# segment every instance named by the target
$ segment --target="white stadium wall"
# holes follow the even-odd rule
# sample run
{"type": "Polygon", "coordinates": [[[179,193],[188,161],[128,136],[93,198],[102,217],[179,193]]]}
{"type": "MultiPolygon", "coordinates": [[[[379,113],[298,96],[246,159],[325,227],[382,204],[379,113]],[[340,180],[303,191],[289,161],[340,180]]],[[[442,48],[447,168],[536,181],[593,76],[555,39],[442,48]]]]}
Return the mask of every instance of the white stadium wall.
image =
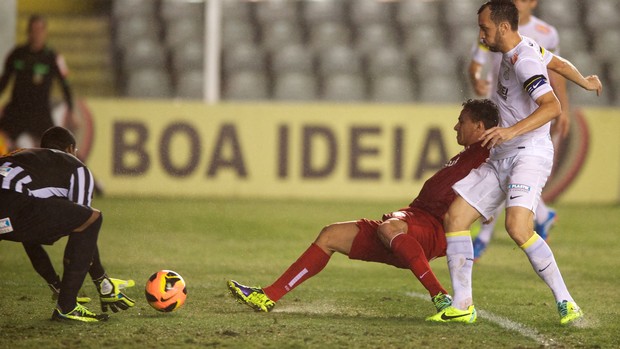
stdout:
{"type": "MultiPolygon", "coordinates": [[[[109,195],[124,195],[209,197],[213,196],[338,199],[396,199],[406,201],[419,191],[424,181],[460,150],[453,129],[461,106],[404,105],[392,106],[352,104],[329,105],[313,104],[223,104],[211,106],[200,103],[157,101],[90,99],[85,102],[84,108],[92,118],[92,133],[87,130],[80,137],[80,147],[87,150],[86,161],[109,195]]],[[[571,134],[558,155],[559,161],[545,191],[547,201],[612,203],[620,201],[620,122],[618,109],[586,109],[574,115],[571,134]]]]}

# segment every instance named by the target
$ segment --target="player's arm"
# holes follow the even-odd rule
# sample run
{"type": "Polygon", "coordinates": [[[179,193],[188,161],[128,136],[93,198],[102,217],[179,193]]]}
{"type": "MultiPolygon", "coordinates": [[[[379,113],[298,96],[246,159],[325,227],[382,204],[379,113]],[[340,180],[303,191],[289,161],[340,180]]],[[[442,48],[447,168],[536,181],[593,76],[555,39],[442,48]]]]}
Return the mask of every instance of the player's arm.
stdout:
{"type": "Polygon", "coordinates": [[[481,77],[482,71],[482,64],[472,60],[469,65],[468,72],[470,82],[477,96],[487,96],[489,92],[489,82],[481,77]]]}
{"type": "Polygon", "coordinates": [[[13,74],[13,70],[14,50],[7,58],[5,62],[3,72],[1,77],[0,75],[0,94],[3,94],[2,93],[7,86],[11,76],[13,74]]]}
{"type": "Polygon", "coordinates": [[[568,134],[570,126],[570,107],[565,78],[552,70],[548,70],[551,85],[561,105],[562,111],[560,115],[555,119],[555,123],[552,125],[551,132],[552,136],[559,136],[561,140],[566,137],[568,134]]]}
{"type": "Polygon", "coordinates": [[[602,92],[602,84],[597,75],[592,75],[584,77],[574,65],[569,61],[561,57],[554,55],[547,66],[547,68],[557,73],[585,89],[589,91],[595,91],[599,96],[602,92]]]}
{"type": "Polygon", "coordinates": [[[561,107],[559,102],[552,90],[539,97],[535,100],[539,107],[531,114],[526,118],[507,128],[496,127],[486,130],[480,139],[483,140],[482,146],[489,148],[499,145],[516,137],[536,129],[551,121],[561,113],[561,107]]]}
{"type": "Polygon", "coordinates": [[[73,114],[73,102],[72,91],[68,81],[68,68],[63,56],[57,53],[55,60],[55,67],[56,75],[59,80],[65,102],[67,106],[67,112],[65,116],[64,124],[68,129],[73,130],[77,130],[77,124],[73,114]]]}

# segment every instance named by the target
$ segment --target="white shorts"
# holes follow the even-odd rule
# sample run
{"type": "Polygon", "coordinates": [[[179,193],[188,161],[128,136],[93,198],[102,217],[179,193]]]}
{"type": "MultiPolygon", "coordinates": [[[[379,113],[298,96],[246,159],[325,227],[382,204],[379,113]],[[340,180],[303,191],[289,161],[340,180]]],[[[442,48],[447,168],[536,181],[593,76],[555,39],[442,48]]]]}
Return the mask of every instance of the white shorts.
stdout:
{"type": "Polygon", "coordinates": [[[453,186],[454,191],[473,207],[487,220],[491,219],[502,202],[506,202],[506,207],[521,206],[534,212],[540,199],[542,191],[551,172],[554,159],[539,156],[525,155],[518,155],[513,157],[497,160],[488,160],[478,168],[471,171],[468,175],[453,186]]]}

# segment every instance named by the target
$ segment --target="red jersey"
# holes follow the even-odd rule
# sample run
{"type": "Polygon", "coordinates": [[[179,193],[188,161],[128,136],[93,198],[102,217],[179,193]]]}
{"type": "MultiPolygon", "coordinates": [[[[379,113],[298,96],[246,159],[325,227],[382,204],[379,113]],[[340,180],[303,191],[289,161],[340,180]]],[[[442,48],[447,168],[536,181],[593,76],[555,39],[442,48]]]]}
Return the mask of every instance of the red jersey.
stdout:
{"type": "Polygon", "coordinates": [[[439,171],[425,182],[419,194],[409,205],[409,207],[423,210],[429,213],[443,223],[443,218],[449,207],[454,200],[456,195],[452,188],[454,184],[466,176],[471,170],[480,166],[489,156],[489,150],[481,146],[481,141],[466,148],[454,157],[439,171]]]}

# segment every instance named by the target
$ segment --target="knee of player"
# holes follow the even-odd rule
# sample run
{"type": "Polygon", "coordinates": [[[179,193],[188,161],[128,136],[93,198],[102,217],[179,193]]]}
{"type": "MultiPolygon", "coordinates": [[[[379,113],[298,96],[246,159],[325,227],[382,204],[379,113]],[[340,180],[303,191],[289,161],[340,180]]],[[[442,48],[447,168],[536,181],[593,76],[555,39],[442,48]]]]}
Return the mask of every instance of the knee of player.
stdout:
{"type": "Polygon", "coordinates": [[[398,219],[393,218],[385,221],[380,224],[376,232],[380,240],[388,247],[389,247],[390,242],[395,236],[400,234],[407,233],[407,227],[406,223],[398,219]]]}
{"type": "Polygon", "coordinates": [[[330,224],[330,225],[325,226],[322,228],[315,241],[315,244],[323,248],[325,248],[329,249],[330,247],[330,241],[334,240],[333,239],[333,235],[335,234],[334,224],[330,224]]]}

